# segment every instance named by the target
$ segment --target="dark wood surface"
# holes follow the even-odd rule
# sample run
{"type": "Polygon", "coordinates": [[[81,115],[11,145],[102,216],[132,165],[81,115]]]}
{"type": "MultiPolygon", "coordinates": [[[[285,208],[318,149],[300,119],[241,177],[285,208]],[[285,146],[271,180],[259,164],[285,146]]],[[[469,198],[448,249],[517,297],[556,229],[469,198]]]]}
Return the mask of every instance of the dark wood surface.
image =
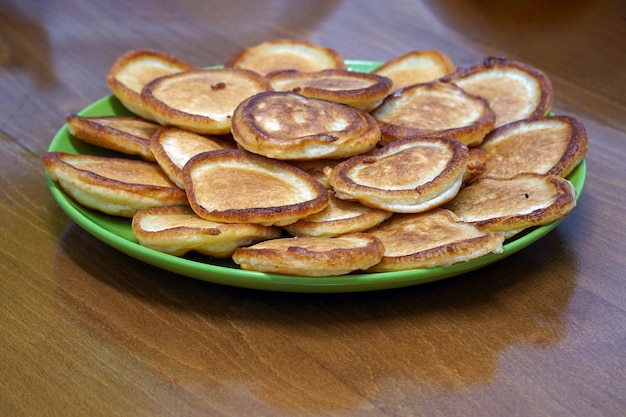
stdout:
{"type": "Polygon", "coordinates": [[[370,1],[162,1],[4,0],[0,2],[0,178],[2,220],[0,234],[0,416],[456,416],[626,416],[626,295],[624,249],[626,237],[626,4],[621,0],[593,1],[498,1],[485,9],[478,0],[370,1]],[[105,245],[72,222],[53,200],[45,181],[41,157],[68,115],[109,94],[104,77],[112,62],[127,49],[149,47],[170,53],[198,65],[220,64],[237,49],[281,37],[303,38],[337,49],[348,59],[387,60],[410,50],[437,49],[447,53],[459,67],[477,63],[486,55],[501,55],[527,62],[545,71],[553,81],[556,97],[553,112],[575,116],[584,123],[590,138],[587,185],[576,209],[549,235],[507,259],[480,270],[440,282],[394,290],[357,294],[314,295],[264,292],[217,285],[169,273],[136,260],[105,245]]]}

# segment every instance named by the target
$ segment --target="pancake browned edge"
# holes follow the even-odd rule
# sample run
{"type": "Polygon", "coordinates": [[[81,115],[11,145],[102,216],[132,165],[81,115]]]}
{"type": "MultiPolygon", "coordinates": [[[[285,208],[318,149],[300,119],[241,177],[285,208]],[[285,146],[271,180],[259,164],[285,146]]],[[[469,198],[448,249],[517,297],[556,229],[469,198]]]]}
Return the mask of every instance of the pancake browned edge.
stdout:
{"type": "Polygon", "coordinates": [[[141,210],[134,215],[132,222],[132,229],[140,244],[159,251],[177,256],[182,256],[191,251],[196,252],[216,258],[229,258],[237,247],[249,245],[261,241],[280,237],[282,233],[281,228],[254,224],[228,224],[215,222],[203,219],[196,215],[189,206],[168,206],[141,210]]]}
{"type": "Polygon", "coordinates": [[[200,153],[205,152],[222,149],[235,149],[236,145],[230,136],[219,136],[215,135],[209,136],[201,135],[182,129],[174,127],[162,127],[151,137],[151,151],[159,165],[170,179],[181,188],[184,188],[183,175],[183,168],[186,162],[194,156],[200,153]]]}
{"type": "Polygon", "coordinates": [[[232,135],[242,148],[254,153],[281,160],[305,160],[325,158],[338,159],[360,154],[374,148],[380,139],[380,130],[374,118],[368,113],[346,105],[305,97],[295,93],[271,91],[257,94],[243,101],[235,110],[232,121],[232,135]]]}
{"type": "Polygon", "coordinates": [[[231,127],[231,118],[236,107],[245,99],[260,92],[271,90],[269,83],[260,75],[252,71],[231,68],[229,69],[207,69],[182,72],[161,77],[150,82],[141,90],[141,98],[156,120],[163,125],[170,125],[189,130],[199,134],[229,134],[231,127]]]}
{"type": "Polygon", "coordinates": [[[288,163],[271,159],[240,150],[217,150],[196,155],[185,164],[183,171],[184,184],[191,207],[199,216],[208,220],[227,223],[253,223],[283,226],[320,211],[328,205],[329,195],[327,189],[310,175],[288,163]]]}
{"type": "Polygon", "coordinates": [[[145,161],[57,152],[48,152],[43,157],[43,163],[51,179],[57,182],[62,189],[76,201],[86,207],[108,214],[125,217],[131,217],[139,210],[151,207],[171,205],[184,205],[188,204],[185,192],[172,183],[156,163],[145,161]]]}
{"type": "Polygon", "coordinates": [[[374,74],[370,74],[338,69],[329,69],[315,72],[304,72],[293,70],[278,71],[265,75],[275,91],[291,91],[312,98],[320,99],[348,105],[369,112],[378,106],[391,90],[392,82],[389,78],[374,74]]]}
{"type": "Polygon", "coordinates": [[[127,109],[139,116],[149,120],[154,120],[151,112],[144,108],[140,95],[142,88],[151,81],[161,76],[174,73],[196,69],[196,66],[168,54],[149,49],[137,49],[128,51],[116,59],[107,74],[106,79],[107,84],[113,93],[127,109]]]}
{"type": "Polygon", "coordinates": [[[455,139],[447,138],[433,138],[413,137],[397,140],[382,148],[372,156],[357,156],[340,163],[334,168],[326,167],[325,172],[338,198],[346,200],[356,200],[367,206],[388,211],[406,213],[423,212],[444,204],[454,198],[462,184],[468,156],[468,147],[455,139]]]}
{"type": "Polygon", "coordinates": [[[274,71],[289,70],[293,69],[301,71],[310,72],[328,69],[347,69],[346,65],[342,56],[338,51],[308,41],[296,39],[278,39],[262,42],[253,46],[239,50],[226,60],[224,68],[241,68],[251,70],[263,75],[274,71]]]}
{"type": "Polygon", "coordinates": [[[513,122],[495,129],[487,135],[480,147],[485,153],[485,169],[481,176],[502,177],[512,177],[519,173],[526,172],[555,175],[565,177],[583,160],[588,148],[588,140],[586,129],[577,119],[567,116],[547,116],[545,117],[536,117],[513,122]]]}
{"type": "Polygon", "coordinates": [[[396,271],[420,268],[431,268],[441,266],[448,266],[456,263],[468,261],[492,253],[502,253],[504,236],[498,233],[494,233],[482,230],[476,226],[462,221],[452,212],[448,210],[437,208],[424,213],[414,214],[397,214],[378,227],[367,232],[381,239],[385,248],[385,254],[380,263],[371,268],[367,272],[379,272],[396,271]]]}
{"type": "Polygon", "coordinates": [[[486,162],[486,152],[481,149],[477,147],[470,147],[469,150],[466,168],[463,179],[463,183],[464,185],[469,183],[483,174],[486,168],[485,164],[486,162]]]}
{"type": "Polygon", "coordinates": [[[412,85],[401,89],[389,95],[378,108],[371,113],[379,123],[382,134],[381,144],[387,144],[395,140],[411,136],[436,137],[448,137],[453,138],[469,146],[476,146],[480,144],[487,133],[494,127],[495,115],[484,98],[470,94],[453,84],[444,83],[436,81],[429,83],[412,85]]]}
{"type": "Polygon", "coordinates": [[[87,117],[76,115],[72,115],[67,118],[67,124],[69,133],[85,142],[96,146],[121,152],[130,155],[137,155],[148,161],[156,161],[150,149],[150,140],[152,136],[161,126],[157,124],[138,117],[109,116],[95,117],[87,117]]]}
{"type": "Polygon", "coordinates": [[[387,211],[374,209],[363,205],[357,202],[344,201],[337,198],[331,192],[328,206],[323,210],[289,225],[282,227],[293,236],[320,236],[327,237],[336,236],[348,233],[362,232],[376,226],[391,216],[393,213],[387,211]]]}
{"type": "Polygon", "coordinates": [[[342,161],[342,159],[315,159],[311,160],[295,161],[291,160],[287,162],[303,170],[311,175],[320,182],[328,189],[332,188],[328,181],[328,179],[324,172],[325,167],[330,167],[332,168],[342,161]]]}
{"type": "Polygon", "coordinates": [[[426,50],[422,51],[411,51],[388,61],[379,67],[370,72],[390,78],[393,82],[393,90],[415,84],[430,82],[453,72],[456,68],[451,59],[445,53],[435,50],[426,50]]]}
{"type": "Polygon", "coordinates": [[[480,96],[485,98],[496,115],[495,127],[501,126],[510,122],[531,117],[543,116],[548,113],[552,105],[554,94],[551,81],[547,75],[538,69],[524,63],[500,57],[486,57],[482,63],[466,68],[459,68],[453,73],[442,78],[441,81],[454,83],[469,93],[480,96]]]}
{"type": "Polygon", "coordinates": [[[333,237],[305,237],[285,238],[269,240],[247,247],[236,248],[232,258],[243,269],[282,274],[317,277],[325,276],[342,275],[358,270],[364,270],[378,263],[384,254],[384,246],[379,239],[370,234],[364,233],[357,233],[333,237]]]}
{"type": "Polygon", "coordinates": [[[546,225],[563,218],[576,206],[575,190],[572,184],[566,179],[557,176],[531,173],[522,173],[510,178],[496,178],[486,177],[478,179],[462,189],[452,201],[444,207],[452,211],[462,220],[474,224],[486,230],[502,233],[508,238],[529,227],[546,225]]]}

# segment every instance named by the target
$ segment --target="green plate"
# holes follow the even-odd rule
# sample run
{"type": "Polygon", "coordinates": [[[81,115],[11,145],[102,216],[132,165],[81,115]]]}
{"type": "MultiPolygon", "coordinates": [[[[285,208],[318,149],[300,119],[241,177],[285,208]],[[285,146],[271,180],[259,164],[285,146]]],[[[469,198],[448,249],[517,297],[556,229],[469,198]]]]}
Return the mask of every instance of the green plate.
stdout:
{"type": "MultiPolygon", "coordinates": [[[[490,254],[480,258],[446,267],[426,268],[394,272],[364,273],[326,277],[307,277],[273,274],[242,270],[230,260],[216,260],[194,255],[176,257],[141,246],[133,235],[129,219],[115,217],[85,208],[74,201],[47,176],[48,185],[54,198],[65,213],[85,230],[108,245],[132,257],[165,270],[193,278],[230,286],[273,291],[311,293],[330,293],[370,291],[403,287],[431,282],[455,276],[478,269],[503,259],[526,247],[547,234],[558,225],[559,221],[533,229],[505,242],[503,253],[490,254]]],[[[112,155],[112,152],[89,145],[73,137],[64,124],[54,137],[48,151],[101,155],[112,155]]],[[[98,100],[78,113],[83,116],[132,115],[115,97],[109,96],[98,100]]],[[[584,160],[568,177],[576,189],[576,200],[580,197],[586,181],[586,161],[584,160]]],[[[373,61],[346,61],[351,70],[367,72],[381,64],[373,61]]]]}

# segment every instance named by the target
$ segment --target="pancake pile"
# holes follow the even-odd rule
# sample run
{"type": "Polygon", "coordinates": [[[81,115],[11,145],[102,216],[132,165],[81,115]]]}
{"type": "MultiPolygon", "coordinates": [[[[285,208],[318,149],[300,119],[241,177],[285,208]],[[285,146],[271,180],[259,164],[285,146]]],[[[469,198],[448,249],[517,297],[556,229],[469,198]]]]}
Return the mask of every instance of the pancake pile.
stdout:
{"type": "Polygon", "coordinates": [[[116,60],[108,71],[107,82],[113,94],[134,116],[68,116],[67,129],[74,138],[111,151],[109,157],[49,151],[42,159],[50,178],[76,202],[109,215],[129,218],[132,231],[141,245],[179,257],[195,252],[209,258],[229,258],[242,269],[289,275],[318,277],[342,275],[357,271],[380,272],[442,267],[503,251],[503,243],[527,229],[561,220],[576,207],[575,189],[566,178],[583,159],[589,146],[585,127],[572,116],[549,114],[554,95],[548,75],[526,64],[499,57],[486,57],[477,65],[458,67],[442,51],[411,51],[381,64],[369,73],[349,71],[340,52],[305,40],[282,39],[264,42],[235,52],[222,67],[201,68],[165,53],[144,49],[128,51],[116,60]]]}

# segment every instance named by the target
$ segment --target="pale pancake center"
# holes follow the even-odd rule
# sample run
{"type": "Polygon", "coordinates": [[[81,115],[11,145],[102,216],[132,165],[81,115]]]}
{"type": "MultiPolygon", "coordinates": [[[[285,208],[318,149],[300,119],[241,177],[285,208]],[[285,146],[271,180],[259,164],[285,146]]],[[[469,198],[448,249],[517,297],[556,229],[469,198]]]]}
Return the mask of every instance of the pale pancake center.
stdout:
{"type": "Polygon", "coordinates": [[[469,93],[481,96],[485,98],[496,115],[496,124],[501,125],[519,119],[519,115],[525,115],[531,113],[537,106],[540,98],[538,93],[541,89],[535,80],[522,71],[508,68],[509,69],[495,69],[478,73],[465,79],[454,82],[469,93]]]}
{"type": "Polygon", "coordinates": [[[68,162],[75,166],[76,168],[89,171],[107,178],[127,183],[171,187],[172,184],[157,165],[147,164],[138,164],[128,163],[116,164],[109,161],[87,161],[73,160],[68,162]]]}
{"type": "Polygon", "coordinates": [[[451,150],[434,143],[405,148],[399,152],[384,157],[370,164],[363,164],[355,167],[352,176],[359,184],[367,186],[389,190],[398,190],[415,188],[434,179],[446,168],[451,157],[451,150]]]}
{"type": "Polygon", "coordinates": [[[158,59],[143,59],[130,63],[117,74],[116,77],[119,81],[130,89],[138,93],[140,93],[143,87],[149,82],[159,77],[177,72],[181,70],[175,69],[158,59]]]}
{"type": "Polygon", "coordinates": [[[295,176],[278,174],[258,167],[247,168],[233,165],[220,164],[217,168],[208,166],[196,169],[193,173],[194,194],[199,204],[209,210],[218,210],[260,208],[286,206],[308,201],[313,197],[300,190],[306,190],[310,187],[295,176]]]}

